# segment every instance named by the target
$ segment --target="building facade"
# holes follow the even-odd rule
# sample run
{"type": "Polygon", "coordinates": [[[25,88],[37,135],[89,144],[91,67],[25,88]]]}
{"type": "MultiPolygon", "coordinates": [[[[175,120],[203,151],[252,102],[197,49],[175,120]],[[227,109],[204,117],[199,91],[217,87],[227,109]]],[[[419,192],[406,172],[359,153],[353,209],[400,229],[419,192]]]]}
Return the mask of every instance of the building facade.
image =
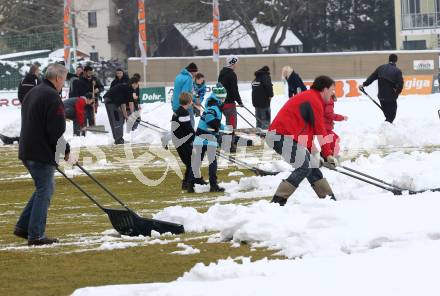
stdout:
{"type": "Polygon", "coordinates": [[[395,6],[396,45],[396,50],[412,50],[435,49],[440,49],[440,0],[394,0],[395,6]]]}
{"type": "Polygon", "coordinates": [[[74,18],[74,24],[76,28],[77,44],[78,49],[89,54],[92,60],[107,59],[118,59],[123,60],[127,58],[123,44],[111,39],[113,26],[118,23],[118,12],[112,0],[88,1],[90,0],[75,0],[73,9],[75,17],[74,18]]]}

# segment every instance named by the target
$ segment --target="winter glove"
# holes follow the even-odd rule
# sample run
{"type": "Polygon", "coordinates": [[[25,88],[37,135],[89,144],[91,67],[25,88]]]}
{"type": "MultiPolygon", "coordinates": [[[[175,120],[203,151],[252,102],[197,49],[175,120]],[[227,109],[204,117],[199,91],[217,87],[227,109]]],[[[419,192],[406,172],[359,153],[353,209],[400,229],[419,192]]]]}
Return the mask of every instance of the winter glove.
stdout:
{"type": "Polygon", "coordinates": [[[363,84],[359,86],[359,90],[362,92],[366,91],[364,89],[364,87],[366,85],[363,84]]]}
{"type": "Polygon", "coordinates": [[[323,165],[325,167],[334,170],[339,165],[338,161],[335,157],[330,155],[330,156],[327,157],[326,160],[323,165]]]}

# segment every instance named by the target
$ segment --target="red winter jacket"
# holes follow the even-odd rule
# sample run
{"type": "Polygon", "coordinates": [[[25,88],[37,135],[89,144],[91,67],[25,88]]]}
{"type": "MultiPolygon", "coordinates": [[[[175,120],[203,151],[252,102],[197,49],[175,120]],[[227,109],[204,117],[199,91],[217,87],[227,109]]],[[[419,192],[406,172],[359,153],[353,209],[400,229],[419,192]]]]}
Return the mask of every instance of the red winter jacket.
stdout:
{"type": "Polygon", "coordinates": [[[332,98],[328,101],[330,102],[325,103],[324,112],[324,119],[325,127],[327,131],[332,131],[334,128],[334,121],[342,121],[344,120],[344,116],[337,114],[334,113],[334,99],[332,98]]]}
{"type": "Polygon", "coordinates": [[[289,135],[293,137],[295,141],[302,145],[311,151],[313,143],[313,137],[316,135],[321,146],[321,153],[326,157],[332,154],[330,146],[331,138],[325,144],[323,138],[327,136],[327,133],[324,122],[324,102],[319,92],[313,89],[302,92],[294,97],[293,99],[288,100],[278,113],[269,128],[269,130],[281,135],[289,135]],[[300,108],[301,105],[308,102],[313,110],[314,124],[306,123],[301,115],[300,108]]]}

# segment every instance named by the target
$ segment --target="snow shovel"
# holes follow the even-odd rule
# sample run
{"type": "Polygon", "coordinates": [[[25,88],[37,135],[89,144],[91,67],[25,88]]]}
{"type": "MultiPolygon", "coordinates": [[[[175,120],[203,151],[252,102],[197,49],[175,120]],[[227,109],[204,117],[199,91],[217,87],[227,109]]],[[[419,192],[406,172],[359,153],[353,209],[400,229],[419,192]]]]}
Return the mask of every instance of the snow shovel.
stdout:
{"type": "Polygon", "coordinates": [[[108,133],[108,131],[106,131],[104,126],[102,125],[94,125],[96,126],[92,126],[86,127],[86,129],[84,130],[94,133],[108,133]]]}
{"type": "Polygon", "coordinates": [[[419,190],[414,190],[402,188],[384,181],[380,179],[353,169],[345,166],[341,166],[341,168],[346,169],[344,170],[350,171],[357,174],[371,179],[372,180],[376,181],[391,187],[397,190],[400,190],[400,194],[397,195],[399,195],[404,191],[408,191],[409,194],[415,194],[422,193],[428,191],[432,191],[437,192],[435,191],[440,191],[440,188],[435,188],[419,190]]]}
{"type": "Polygon", "coordinates": [[[2,134],[0,134],[0,139],[4,144],[5,145],[12,145],[15,141],[18,142],[19,142],[19,137],[9,137],[2,134]]]}
{"type": "Polygon", "coordinates": [[[57,170],[74,186],[103,211],[107,214],[111,223],[115,230],[122,235],[133,236],[137,236],[141,235],[146,236],[150,236],[153,230],[158,232],[161,234],[169,232],[173,234],[179,234],[184,233],[184,229],[183,225],[154,219],[144,218],[138,215],[126,205],[114,194],[94,177],[84,168],[79,163],[74,164],[77,166],[100,187],[124,208],[122,209],[113,209],[105,207],[98,203],[96,199],[95,199],[80,186],[57,167],[57,170]]]}
{"type": "MultiPolygon", "coordinates": [[[[245,106],[243,104],[243,108],[247,111],[259,122],[261,123],[259,124],[264,124],[261,119],[260,119],[257,117],[256,116],[252,111],[245,106]]],[[[259,132],[263,132],[265,131],[260,128],[257,128],[257,130],[261,131],[259,132]]]]}
{"type": "MultiPolygon", "coordinates": [[[[255,128],[257,128],[247,120],[237,111],[237,115],[241,117],[239,118],[242,118],[250,127],[255,128]]],[[[245,108],[247,107],[242,106],[245,108]]]]}
{"type": "Polygon", "coordinates": [[[383,189],[391,192],[395,195],[402,195],[403,191],[408,191],[409,194],[416,194],[428,191],[440,191],[440,188],[421,190],[416,191],[402,188],[386,182],[382,180],[366,174],[350,168],[343,166],[334,168],[325,166],[327,168],[348,176],[364,182],[383,189]],[[341,170],[341,168],[347,170],[345,171],[341,170]],[[358,175],[351,174],[353,173],[358,175]],[[362,178],[364,177],[369,179],[362,178]]]}
{"type": "Polygon", "coordinates": [[[258,176],[263,176],[276,175],[280,172],[271,172],[264,170],[258,168],[251,165],[247,163],[237,159],[233,156],[229,155],[226,155],[218,151],[215,153],[220,157],[245,168],[253,172],[258,176]]]}
{"type": "Polygon", "coordinates": [[[377,107],[383,111],[383,108],[366,92],[364,87],[363,86],[359,86],[359,90],[369,98],[377,107]]]}
{"type": "Polygon", "coordinates": [[[151,123],[144,120],[140,120],[140,122],[146,124],[142,126],[146,127],[150,127],[151,129],[151,127],[155,128],[161,132],[165,132],[164,133],[168,132],[168,131],[161,127],[157,125],[151,123]],[[148,126],[145,126],[146,125],[148,126]]]}

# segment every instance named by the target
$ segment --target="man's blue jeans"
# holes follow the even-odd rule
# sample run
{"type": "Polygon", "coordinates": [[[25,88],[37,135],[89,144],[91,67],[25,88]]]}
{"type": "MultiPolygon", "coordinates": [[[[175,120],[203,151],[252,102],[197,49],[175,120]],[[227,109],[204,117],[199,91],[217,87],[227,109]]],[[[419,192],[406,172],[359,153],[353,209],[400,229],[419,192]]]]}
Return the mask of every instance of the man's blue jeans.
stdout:
{"type": "Polygon", "coordinates": [[[55,166],[50,164],[27,160],[22,162],[30,173],[32,177],[36,189],[24,209],[16,225],[16,227],[28,232],[28,240],[35,240],[45,238],[45,230],[47,213],[54,190],[54,176],[55,166]]]}
{"type": "Polygon", "coordinates": [[[267,132],[266,141],[269,146],[275,150],[275,152],[282,156],[285,161],[292,165],[294,169],[293,171],[285,180],[297,188],[306,177],[311,185],[324,177],[319,168],[318,164],[314,158],[312,161],[310,153],[305,147],[297,143],[292,137],[280,135],[272,132],[267,132]]]}

